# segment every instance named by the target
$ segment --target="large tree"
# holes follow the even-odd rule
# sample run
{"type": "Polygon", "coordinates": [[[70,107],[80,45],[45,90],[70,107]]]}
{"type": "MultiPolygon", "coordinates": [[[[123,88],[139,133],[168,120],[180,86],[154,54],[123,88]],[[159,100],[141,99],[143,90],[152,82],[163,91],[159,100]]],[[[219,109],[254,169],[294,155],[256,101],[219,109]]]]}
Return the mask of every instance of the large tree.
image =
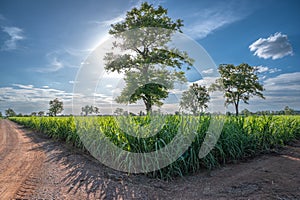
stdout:
{"type": "Polygon", "coordinates": [[[258,67],[253,67],[245,63],[236,66],[232,64],[221,64],[219,67],[219,72],[221,76],[211,87],[212,90],[223,90],[225,99],[225,105],[234,104],[236,115],[238,117],[239,110],[239,106],[240,100],[247,104],[249,103],[249,99],[254,96],[257,96],[264,99],[262,92],[264,90],[263,85],[259,83],[258,72],[258,67]]]}
{"type": "Polygon", "coordinates": [[[180,106],[185,109],[189,110],[195,115],[199,114],[199,113],[203,112],[204,109],[208,107],[207,103],[209,102],[210,98],[209,94],[206,87],[204,86],[199,85],[196,83],[192,83],[194,84],[190,86],[188,90],[183,92],[180,103],[180,106]]]}
{"type": "Polygon", "coordinates": [[[49,111],[49,115],[51,116],[55,116],[60,113],[64,110],[63,107],[63,102],[58,100],[56,97],[55,99],[50,101],[49,104],[50,106],[49,111]]]}
{"type": "Polygon", "coordinates": [[[113,72],[124,73],[126,86],[122,91],[120,96],[115,99],[119,103],[135,103],[141,99],[145,105],[147,113],[152,112],[152,105],[162,105],[161,100],[168,96],[168,90],[173,89],[175,81],[185,82],[186,78],[184,73],[181,69],[184,64],[188,69],[192,64],[193,60],[189,58],[186,52],[173,48],[168,48],[167,44],[171,41],[172,35],[177,32],[181,32],[182,20],[173,21],[167,14],[167,10],[160,6],[155,8],[147,3],[143,3],[140,8],[134,8],[126,14],[125,20],[119,23],[112,25],[109,33],[116,38],[113,49],[118,49],[118,51],[107,53],[105,57],[106,64],[105,69],[113,72]]]}

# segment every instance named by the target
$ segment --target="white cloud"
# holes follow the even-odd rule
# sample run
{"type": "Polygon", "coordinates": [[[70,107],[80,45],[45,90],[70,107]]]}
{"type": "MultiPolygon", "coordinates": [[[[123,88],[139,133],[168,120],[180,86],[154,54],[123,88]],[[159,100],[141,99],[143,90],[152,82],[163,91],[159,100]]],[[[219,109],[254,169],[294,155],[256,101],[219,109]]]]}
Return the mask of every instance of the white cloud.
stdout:
{"type": "Polygon", "coordinates": [[[70,84],[74,84],[78,83],[78,81],[69,81],[70,84]]]}
{"type": "Polygon", "coordinates": [[[50,70],[51,69],[50,71],[57,71],[62,68],[63,68],[64,65],[63,64],[60,60],[59,62],[57,58],[54,58],[51,63],[50,66],[51,66],[50,70]]]}
{"type": "Polygon", "coordinates": [[[268,67],[262,66],[259,66],[255,67],[259,70],[256,70],[260,73],[266,72],[270,69],[268,67]]]}
{"type": "Polygon", "coordinates": [[[211,74],[215,71],[214,70],[213,68],[209,68],[211,69],[203,70],[202,73],[207,74],[211,74]]]}
{"type": "MultiPolygon", "coordinates": [[[[62,49],[64,50],[57,50],[46,54],[45,57],[48,63],[46,66],[42,67],[41,67],[30,69],[37,72],[44,73],[55,72],[60,70],[66,67],[71,68],[79,68],[80,62],[78,57],[80,56],[72,53],[74,52],[66,49],[62,49]],[[75,63],[76,60],[78,60],[77,64],[72,64],[70,63],[75,63]]],[[[81,51],[84,52],[86,51],[81,51]]]]}
{"type": "Polygon", "coordinates": [[[259,73],[274,73],[282,71],[280,70],[282,69],[275,68],[271,68],[264,66],[259,66],[255,67],[257,68],[259,73]]]}
{"type": "Polygon", "coordinates": [[[276,91],[283,94],[279,96],[289,96],[291,95],[287,93],[297,94],[299,99],[300,85],[300,72],[295,72],[293,73],[289,73],[281,74],[273,78],[270,78],[264,81],[264,86],[267,92],[268,91],[272,91],[272,92],[276,91]]]}
{"type": "Polygon", "coordinates": [[[282,58],[288,55],[293,55],[293,50],[291,44],[289,43],[287,35],[285,35],[280,33],[276,33],[267,38],[260,38],[252,44],[249,47],[250,51],[253,51],[255,56],[256,55],[260,58],[269,59],[267,58],[272,58],[273,60],[277,59],[282,58]]]}
{"type": "Polygon", "coordinates": [[[31,89],[35,86],[31,85],[28,85],[16,84],[12,84],[12,85],[17,87],[21,89],[31,89]]]}
{"type": "Polygon", "coordinates": [[[240,110],[246,108],[251,111],[266,110],[280,110],[287,106],[292,108],[298,110],[300,109],[300,86],[299,88],[300,82],[300,72],[295,72],[293,73],[289,73],[281,74],[277,76],[264,80],[263,83],[265,90],[263,93],[266,99],[261,99],[256,97],[250,100],[249,105],[241,104],[240,110]]]}
{"type": "Polygon", "coordinates": [[[189,25],[183,28],[183,32],[191,36],[191,37],[199,39],[204,38],[218,29],[225,26],[240,20],[246,17],[252,10],[248,8],[244,8],[247,6],[241,3],[237,4],[232,2],[230,3],[226,3],[218,3],[220,4],[214,3],[214,7],[201,10],[194,14],[189,17],[192,19],[186,18],[188,19],[184,21],[190,21],[189,25]]]}
{"type": "Polygon", "coordinates": [[[99,21],[94,21],[94,23],[99,24],[103,26],[111,26],[109,25],[113,24],[123,21],[125,19],[125,15],[127,14],[123,13],[121,15],[117,16],[116,17],[111,19],[98,22],[99,21]]]}
{"type": "Polygon", "coordinates": [[[280,110],[287,106],[300,111],[300,86],[299,88],[300,82],[300,72],[295,72],[293,73],[289,73],[281,74],[272,78],[269,78],[263,81],[263,83],[265,90],[263,93],[266,99],[253,98],[248,105],[241,104],[240,110],[246,108],[251,111],[266,110],[280,110]]]}
{"type": "Polygon", "coordinates": [[[42,73],[54,72],[58,71],[63,68],[64,68],[65,64],[64,66],[63,62],[58,60],[58,58],[54,57],[54,59],[53,57],[47,67],[35,68],[34,71],[42,73]]]}
{"type": "Polygon", "coordinates": [[[190,83],[191,86],[193,83],[196,83],[202,86],[204,86],[208,87],[213,83],[215,83],[216,79],[220,77],[204,77],[204,78],[194,82],[190,83]]]}
{"type": "Polygon", "coordinates": [[[64,92],[66,91],[50,88],[48,87],[50,86],[36,87],[32,85],[12,84],[13,87],[0,87],[0,110],[4,110],[10,107],[19,112],[26,113],[30,113],[34,111],[44,110],[44,111],[48,109],[49,105],[49,101],[55,99],[53,98],[58,98],[64,102],[64,106],[67,112],[71,114],[71,103],[73,95],[72,93],[64,92]]]}
{"type": "Polygon", "coordinates": [[[281,69],[275,68],[271,68],[273,69],[269,69],[269,73],[274,73],[282,71],[281,69]]]}
{"type": "MultiPolygon", "coordinates": [[[[124,20],[125,20],[127,11],[121,13],[117,16],[113,17],[113,18],[101,21],[95,21],[97,20],[91,21],[89,22],[92,23],[93,23],[101,25],[105,27],[109,27],[111,24],[115,24],[124,20]]],[[[138,0],[139,1],[135,1],[131,2],[134,4],[127,10],[130,10],[135,7],[139,7],[141,5],[142,1],[138,0]]]]}
{"type": "Polygon", "coordinates": [[[27,97],[25,99],[29,99],[33,102],[37,102],[37,101],[45,99],[49,100],[57,97],[58,96],[63,97],[64,100],[70,100],[72,96],[72,93],[68,93],[64,91],[51,88],[48,87],[50,86],[44,86],[40,88],[32,85],[13,84],[11,85],[15,87],[4,87],[0,88],[0,98],[3,98],[7,100],[5,101],[24,100],[24,96],[25,97],[27,97]]]}
{"type": "Polygon", "coordinates": [[[69,48],[65,48],[64,51],[68,54],[75,57],[79,57],[84,58],[88,56],[93,50],[94,49],[79,49],[69,48]]]}
{"type": "Polygon", "coordinates": [[[10,38],[5,41],[1,49],[4,51],[8,51],[17,49],[17,42],[25,39],[25,37],[23,35],[23,30],[17,27],[2,27],[2,31],[8,34],[10,38]]]}

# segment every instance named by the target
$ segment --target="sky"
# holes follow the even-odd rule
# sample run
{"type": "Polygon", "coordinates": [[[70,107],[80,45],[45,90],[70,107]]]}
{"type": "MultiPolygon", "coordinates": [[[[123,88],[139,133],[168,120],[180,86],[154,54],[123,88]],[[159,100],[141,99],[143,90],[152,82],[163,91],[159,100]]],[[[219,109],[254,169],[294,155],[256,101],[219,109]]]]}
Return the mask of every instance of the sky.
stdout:
{"type": "MultiPolygon", "coordinates": [[[[82,107],[84,103],[74,105],[73,97],[81,94],[75,93],[77,80],[84,71],[84,65],[99,46],[103,48],[107,41],[110,24],[116,23],[123,20],[127,11],[139,6],[143,1],[125,0],[120,1],[114,0],[107,1],[97,0],[48,0],[38,1],[0,0],[0,111],[3,115],[6,109],[13,108],[16,113],[28,114],[32,112],[45,111],[49,108],[49,101],[58,98],[64,102],[64,114],[74,113],[74,107],[82,107]]],[[[300,2],[296,0],[287,0],[283,1],[273,0],[214,0],[188,0],[184,1],[174,0],[153,0],[147,1],[155,6],[161,5],[168,10],[168,15],[173,19],[183,19],[183,33],[190,43],[197,44],[203,51],[197,59],[207,59],[216,66],[223,64],[232,64],[237,65],[244,63],[258,67],[260,74],[260,81],[264,86],[265,100],[256,98],[250,99],[249,105],[241,104],[240,110],[246,108],[251,111],[264,110],[281,110],[286,106],[300,111],[300,23],[299,18],[300,2]]],[[[107,76],[99,73],[98,82],[95,89],[91,94],[94,103],[99,102],[100,112],[105,113],[101,105],[113,105],[113,99],[116,95],[111,91],[115,91],[122,82],[122,76],[112,73],[107,76]],[[112,84],[116,83],[114,78],[118,79],[118,84],[112,84]]],[[[198,70],[201,76],[196,76],[192,73],[187,73],[189,83],[197,82],[201,84],[210,80],[205,74],[210,73],[210,67],[202,70],[198,70]]],[[[220,98],[213,98],[216,104],[223,105],[220,98]]],[[[231,104],[227,109],[233,111],[231,104]]],[[[80,96],[82,100],[87,98],[80,96]]]]}

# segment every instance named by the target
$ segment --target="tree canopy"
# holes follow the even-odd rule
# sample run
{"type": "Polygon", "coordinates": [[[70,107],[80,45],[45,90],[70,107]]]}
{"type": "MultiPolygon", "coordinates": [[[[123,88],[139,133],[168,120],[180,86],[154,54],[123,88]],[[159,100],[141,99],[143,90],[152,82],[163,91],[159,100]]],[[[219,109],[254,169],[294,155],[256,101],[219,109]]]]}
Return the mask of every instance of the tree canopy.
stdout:
{"type": "Polygon", "coordinates": [[[143,3],[140,8],[134,8],[126,14],[125,20],[119,23],[112,25],[109,33],[114,36],[116,40],[113,44],[113,49],[117,49],[120,51],[112,52],[108,52],[105,57],[106,64],[105,69],[113,72],[124,73],[126,86],[122,91],[120,96],[115,99],[119,103],[135,103],[139,100],[143,101],[145,105],[147,113],[152,111],[152,105],[162,106],[161,100],[168,96],[168,90],[173,89],[175,81],[185,82],[186,78],[184,73],[181,69],[183,65],[188,68],[192,65],[193,61],[186,53],[175,48],[168,48],[167,44],[171,41],[172,35],[177,32],[181,32],[182,20],[173,21],[167,14],[167,10],[160,6],[156,8],[147,3],[143,3]]]}
{"type": "Polygon", "coordinates": [[[38,114],[38,116],[42,117],[43,115],[44,117],[45,112],[43,111],[39,111],[38,114]]]}
{"type": "Polygon", "coordinates": [[[288,106],[285,106],[284,111],[285,116],[286,115],[290,115],[294,114],[294,110],[288,106]]]}
{"type": "Polygon", "coordinates": [[[183,92],[182,97],[180,102],[180,106],[185,109],[189,110],[195,115],[199,114],[199,113],[203,112],[204,109],[208,107],[207,103],[209,102],[210,98],[207,88],[204,86],[199,85],[196,83],[192,83],[194,84],[190,86],[188,90],[183,92]]]}
{"type": "Polygon", "coordinates": [[[5,109],[5,113],[6,117],[12,117],[16,116],[16,113],[13,109],[9,108],[6,110],[5,109]]]}
{"type": "Polygon", "coordinates": [[[258,72],[258,68],[249,65],[243,62],[242,64],[235,66],[232,64],[221,64],[219,67],[219,72],[221,76],[211,87],[212,90],[223,90],[225,99],[225,105],[234,104],[236,115],[238,115],[239,111],[239,106],[240,100],[247,104],[249,103],[249,99],[254,96],[257,96],[264,99],[262,92],[264,90],[263,85],[259,83],[258,72]]]}
{"type": "Polygon", "coordinates": [[[92,113],[98,114],[99,112],[99,108],[92,105],[91,106],[87,105],[83,107],[82,108],[82,113],[86,116],[90,114],[94,114],[92,113]]]}
{"type": "Polygon", "coordinates": [[[50,101],[49,104],[50,106],[49,111],[49,115],[52,116],[58,116],[56,115],[60,113],[64,110],[63,107],[63,102],[58,100],[56,97],[55,99],[50,101]]]}

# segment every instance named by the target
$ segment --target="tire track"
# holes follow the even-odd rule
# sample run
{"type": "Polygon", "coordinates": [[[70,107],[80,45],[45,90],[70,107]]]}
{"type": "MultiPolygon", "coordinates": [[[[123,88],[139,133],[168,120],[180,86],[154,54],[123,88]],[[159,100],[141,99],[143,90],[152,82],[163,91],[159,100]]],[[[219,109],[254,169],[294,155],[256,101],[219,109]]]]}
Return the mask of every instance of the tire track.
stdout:
{"type": "Polygon", "coordinates": [[[34,191],[37,184],[36,179],[38,173],[41,169],[42,164],[45,157],[43,152],[35,148],[39,145],[32,142],[30,138],[26,137],[25,133],[17,127],[14,123],[7,120],[0,120],[0,142],[1,146],[0,153],[0,195],[1,199],[11,199],[13,198],[22,199],[26,198],[31,195],[34,191]]]}

